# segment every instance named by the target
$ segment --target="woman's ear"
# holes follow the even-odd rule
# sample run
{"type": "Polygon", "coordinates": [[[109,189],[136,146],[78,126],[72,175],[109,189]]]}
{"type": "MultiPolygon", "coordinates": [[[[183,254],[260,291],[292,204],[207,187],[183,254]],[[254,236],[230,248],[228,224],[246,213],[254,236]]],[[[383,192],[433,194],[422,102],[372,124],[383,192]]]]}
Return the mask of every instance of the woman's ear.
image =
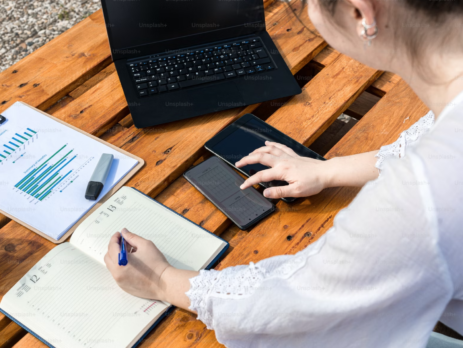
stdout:
{"type": "Polygon", "coordinates": [[[365,31],[364,30],[364,23],[369,27],[366,31],[366,35],[375,35],[376,28],[372,26],[376,23],[375,20],[376,15],[375,10],[375,5],[373,0],[343,0],[351,6],[351,15],[353,19],[356,23],[357,33],[359,37],[364,38],[365,31]]]}

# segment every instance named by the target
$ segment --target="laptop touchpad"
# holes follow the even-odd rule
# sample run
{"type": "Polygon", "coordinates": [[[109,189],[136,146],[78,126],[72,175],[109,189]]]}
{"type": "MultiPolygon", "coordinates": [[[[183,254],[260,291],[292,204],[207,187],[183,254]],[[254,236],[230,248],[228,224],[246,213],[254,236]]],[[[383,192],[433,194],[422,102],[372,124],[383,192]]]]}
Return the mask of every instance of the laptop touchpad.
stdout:
{"type": "Polygon", "coordinates": [[[232,81],[226,80],[221,82],[208,84],[194,89],[194,102],[195,106],[211,109],[213,107],[217,110],[237,107],[241,107],[246,105],[237,86],[232,81]],[[212,106],[211,101],[215,101],[216,105],[212,106]]]}

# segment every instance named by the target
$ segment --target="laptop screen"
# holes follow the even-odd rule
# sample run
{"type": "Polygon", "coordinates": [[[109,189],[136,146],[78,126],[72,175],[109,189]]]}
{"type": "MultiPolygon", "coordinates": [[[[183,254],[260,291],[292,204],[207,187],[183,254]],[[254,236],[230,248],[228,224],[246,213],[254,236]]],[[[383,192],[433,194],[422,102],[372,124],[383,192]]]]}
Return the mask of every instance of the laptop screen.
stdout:
{"type": "Polygon", "coordinates": [[[176,39],[177,41],[194,45],[232,37],[246,34],[253,30],[255,32],[264,26],[265,21],[262,0],[104,0],[103,4],[107,29],[112,50],[133,48],[144,45],[153,44],[156,48],[167,49],[171,48],[167,41],[176,39]],[[202,43],[200,37],[204,37],[206,41],[202,43]],[[204,36],[199,34],[209,34],[204,36]]]}

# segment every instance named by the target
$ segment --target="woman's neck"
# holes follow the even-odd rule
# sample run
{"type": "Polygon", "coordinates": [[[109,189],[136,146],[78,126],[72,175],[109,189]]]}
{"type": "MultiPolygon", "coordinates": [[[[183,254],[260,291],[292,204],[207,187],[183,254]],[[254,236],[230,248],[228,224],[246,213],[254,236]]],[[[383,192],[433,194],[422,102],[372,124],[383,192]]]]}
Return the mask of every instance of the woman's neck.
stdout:
{"type": "Polygon", "coordinates": [[[404,65],[398,69],[397,74],[403,78],[410,86],[418,96],[433,112],[436,118],[438,118],[446,106],[458,95],[463,91],[463,54],[446,54],[438,52],[426,59],[427,66],[425,67],[410,64],[408,68],[404,65]]]}

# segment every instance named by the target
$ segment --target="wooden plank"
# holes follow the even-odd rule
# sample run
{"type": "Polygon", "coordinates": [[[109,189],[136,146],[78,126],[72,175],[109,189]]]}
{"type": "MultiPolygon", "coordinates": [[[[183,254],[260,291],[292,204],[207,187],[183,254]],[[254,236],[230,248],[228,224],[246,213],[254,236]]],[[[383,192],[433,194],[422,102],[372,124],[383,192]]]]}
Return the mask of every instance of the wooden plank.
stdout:
{"type": "Polygon", "coordinates": [[[400,78],[399,76],[394,74],[390,72],[384,72],[381,76],[371,87],[371,92],[381,97],[385,95],[384,94],[388,92],[399,82],[400,78]]]}
{"type": "Polygon", "coordinates": [[[92,77],[79,86],[74,90],[69,93],[69,96],[73,98],[74,99],[76,99],[81,96],[87,91],[91,88],[95,86],[106,78],[110,75],[115,73],[116,69],[114,64],[111,64],[92,77]]]}
{"type": "Polygon", "coordinates": [[[0,348],[8,348],[13,346],[17,341],[21,339],[21,337],[25,335],[26,331],[17,325],[13,322],[11,322],[1,331],[0,340],[0,348]]]}
{"type": "MultiPolygon", "coordinates": [[[[369,91],[370,92],[377,96],[382,97],[389,91],[393,88],[393,87],[400,79],[400,77],[390,72],[383,72],[379,78],[370,86],[369,91]]],[[[326,46],[317,56],[315,56],[311,63],[320,70],[326,66],[336,59],[340,54],[339,52],[334,49],[330,46],[326,46]]]]}
{"type": "Polygon", "coordinates": [[[11,106],[14,102],[20,100],[40,109],[46,109],[111,62],[110,51],[102,11],[100,10],[87,18],[20,61],[0,74],[0,112],[11,106]]]}
{"type": "Polygon", "coordinates": [[[342,54],[330,46],[326,46],[317,56],[315,56],[312,62],[317,66],[318,64],[318,68],[321,69],[330,64],[339,56],[342,54]]]}
{"type": "Polygon", "coordinates": [[[270,6],[274,1],[275,0],[265,0],[263,1],[264,5],[264,8],[266,8],[270,6]]]}
{"type": "Polygon", "coordinates": [[[9,222],[10,220],[9,218],[1,214],[0,215],[0,228],[1,228],[9,222]]]}
{"type": "Polygon", "coordinates": [[[309,19],[307,5],[305,1],[296,0],[288,2],[276,2],[266,10],[266,24],[267,30],[289,68],[294,75],[297,72],[314,58],[327,44],[319,34],[309,19]]]}
{"type": "Polygon", "coordinates": [[[32,335],[28,334],[27,334],[16,344],[12,347],[16,348],[20,347],[35,348],[47,348],[48,346],[43,343],[32,335]]]}
{"type": "Polygon", "coordinates": [[[118,75],[113,73],[104,80],[88,90],[80,97],[60,108],[57,112],[53,113],[54,116],[87,132],[97,136],[101,135],[129,113],[128,106],[118,79],[118,75]]]}
{"type": "Polygon", "coordinates": [[[407,129],[428,112],[430,111],[403,80],[399,81],[388,94],[377,103],[352,129],[327,155],[327,159],[338,156],[345,156],[378,149],[383,145],[391,143],[397,139],[401,132],[407,129]]]}
{"type": "Polygon", "coordinates": [[[356,98],[376,79],[380,72],[365,66],[346,56],[341,55],[334,60],[329,67],[325,68],[310,81],[304,88],[302,93],[294,97],[266,121],[272,125],[297,140],[308,146],[345,110],[349,107],[356,98]],[[288,121],[296,116],[297,125],[288,121]]]}
{"type": "Polygon", "coordinates": [[[11,321],[8,317],[7,318],[4,314],[0,313],[0,333],[1,335],[1,330],[3,330],[11,321]]]}
{"type": "Polygon", "coordinates": [[[32,348],[47,348],[48,346],[40,341],[38,339],[31,335],[28,334],[22,338],[21,339],[18,343],[13,346],[13,348],[23,347],[32,348]]]}

